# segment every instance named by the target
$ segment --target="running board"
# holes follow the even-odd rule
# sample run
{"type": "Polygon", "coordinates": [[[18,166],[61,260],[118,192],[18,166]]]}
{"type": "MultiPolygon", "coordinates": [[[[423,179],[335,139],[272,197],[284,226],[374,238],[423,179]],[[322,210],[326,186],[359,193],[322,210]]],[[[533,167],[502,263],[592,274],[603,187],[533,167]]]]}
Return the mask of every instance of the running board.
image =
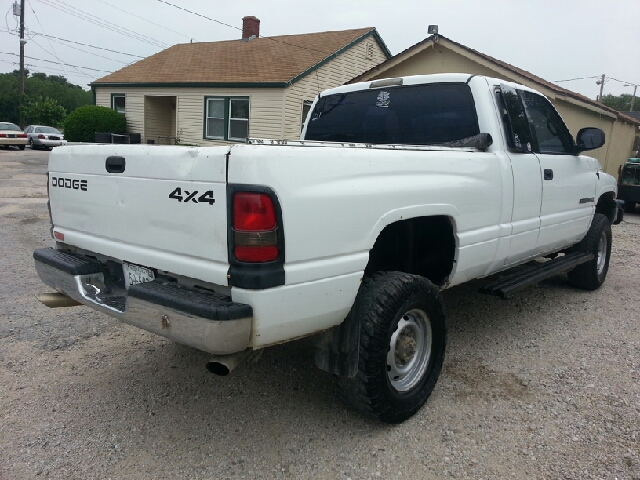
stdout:
{"type": "Polygon", "coordinates": [[[557,257],[532,268],[509,275],[480,288],[478,292],[501,297],[503,300],[521,290],[545,279],[568,271],[579,265],[594,259],[594,254],[577,252],[557,257]]]}

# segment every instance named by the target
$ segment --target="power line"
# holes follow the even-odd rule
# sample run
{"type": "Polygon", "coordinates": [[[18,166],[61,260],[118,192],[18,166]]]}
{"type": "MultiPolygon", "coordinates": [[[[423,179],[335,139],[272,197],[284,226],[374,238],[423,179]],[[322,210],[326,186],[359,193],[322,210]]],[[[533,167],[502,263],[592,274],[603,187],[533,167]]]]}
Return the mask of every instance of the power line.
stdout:
{"type": "MultiPolygon", "coordinates": [[[[107,73],[113,73],[110,71],[106,71],[89,67],[79,66],[70,64],[63,62],[66,65],[71,67],[75,67],[98,72],[107,73]]],[[[33,57],[25,56],[25,58],[28,58],[32,60],[40,61],[57,64],[59,62],[50,61],[52,60],[41,59],[33,57]]],[[[0,52],[0,54],[2,54],[14,56],[19,56],[18,54],[7,52],[0,52]]]]}
{"type": "Polygon", "coordinates": [[[52,3],[48,0],[37,0],[40,2],[53,8],[75,17],[133,39],[161,48],[166,48],[168,45],[160,41],[147,36],[138,34],[135,32],[102,19],[94,15],[89,14],[79,9],[63,4],[61,5],[52,3]],[[78,13],[73,10],[75,10],[82,13],[78,13]]]}
{"type": "MultiPolygon", "coordinates": [[[[53,56],[60,62],[60,65],[62,69],[66,76],[66,72],[64,68],[63,63],[58,56],[57,56],[54,48],[50,41],[47,39],[51,48],[53,52],[53,56]]],[[[30,2],[27,1],[38,23],[44,32],[44,28],[39,20],[38,16],[37,15],[30,2]]],[[[43,50],[48,53],[50,52],[48,52],[31,37],[29,38],[38,46],[43,50]]]]}
{"type": "MultiPolygon", "coordinates": [[[[33,67],[39,70],[33,72],[31,73],[44,73],[45,71],[62,72],[62,70],[47,66],[42,66],[28,63],[24,66],[33,67]]],[[[96,78],[93,76],[88,74],[71,72],[67,77],[77,77],[96,78]]],[[[10,65],[14,66],[18,66],[20,64],[17,62],[10,62],[0,59],[0,62],[10,65]]]]}
{"type": "Polygon", "coordinates": [[[50,6],[64,12],[108,29],[150,44],[163,48],[169,47],[169,45],[161,41],[114,23],[95,15],[68,4],[62,0],[45,0],[43,1],[57,3],[57,7],[49,3],[50,6]]]}
{"type": "Polygon", "coordinates": [[[571,81],[588,79],[599,78],[600,78],[600,75],[596,75],[598,76],[580,77],[570,79],[553,81],[554,83],[558,83],[571,81]]]}
{"type": "Polygon", "coordinates": [[[168,5],[187,12],[192,14],[206,19],[228,27],[242,31],[242,29],[238,27],[229,24],[209,17],[189,10],[178,5],[168,2],[164,0],[158,0],[159,2],[164,3],[168,5]]]}
{"type": "Polygon", "coordinates": [[[153,22],[141,16],[132,13],[118,7],[110,3],[105,0],[96,0],[99,2],[107,5],[115,9],[142,20],[148,23],[159,27],[176,34],[186,38],[192,38],[188,36],[181,33],[159,24],[153,22]]]}
{"type": "Polygon", "coordinates": [[[617,81],[617,82],[626,84],[635,86],[639,84],[637,84],[633,82],[629,82],[617,79],[612,77],[607,77],[611,80],[617,81]]]}
{"type": "MultiPolygon", "coordinates": [[[[55,43],[65,46],[65,47],[80,51],[87,54],[112,61],[126,65],[129,63],[123,61],[112,58],[92,52],[87,51],[80,48],[69,45],[66,43],[48,38],[49,41],[53,41],[55,43]]],[[[38,36],[42,36],[44,35],[40,35],[38,36]]]]}
{"type": "MultiPolygon", "coordinates": [[[[49,35],[31,30],[31,34],[45,37],[58,40],[63,42],[72,43],[79,45],[101,50],[124,55],[138,58],[142,59],[146,57],[118,51],[89,44],[87,44],[71,40],[49,35]]],[[[0,26],[0,31],[5,31],[13,35],[12,30],[8,29],[3,29],[0,26]]]]}
{"type": "MultiPolygon", "coordinates": [[[[156,0],[165,4],[206,19],[228,27],[242,31],[242,29],[238,27],[223,22],[184,8],[177,5],[164,0],[156,0]]],[[[266,36],[262,36],[261,38],[302,49],[312,51],[318,52],[323,54],[327,54],[327,52],[309,47],[306,47],[288,42],[270,37],[266,36]]]]}

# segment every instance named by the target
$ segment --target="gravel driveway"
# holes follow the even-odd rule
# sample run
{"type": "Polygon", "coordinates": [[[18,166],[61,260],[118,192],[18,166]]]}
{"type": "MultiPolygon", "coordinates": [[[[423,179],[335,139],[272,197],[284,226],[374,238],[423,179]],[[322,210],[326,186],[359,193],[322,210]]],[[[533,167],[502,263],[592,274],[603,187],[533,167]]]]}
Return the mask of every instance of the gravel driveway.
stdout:
{"type": "Polygon", "coordinates": [[[43,478],[78,479],[165,478],[438,479],[442,478],[505,479],[640,479],[640,224],[625,223],[614,227],[613,253],[608,279],[600,290],[589,293],[572,289],[561,275],[504,301],[476,293],[481,282],[472,282],[443,292],[449,315],[450,336],[443,374],[425,408],[401,426],[387,426],[362,417],[342,406],[334,393],[330,376],[314,367],[308,340],[268,349],[257,363],[242,365],[228,377],[215,377],[204,369],[208,355],[131,327],[84,307],[51,310],[38,303],[33,295],[48,291],[34,273],[31,251],[50,244],[45,181],[47,152],[0,151],[0,479],[43,478]]]}

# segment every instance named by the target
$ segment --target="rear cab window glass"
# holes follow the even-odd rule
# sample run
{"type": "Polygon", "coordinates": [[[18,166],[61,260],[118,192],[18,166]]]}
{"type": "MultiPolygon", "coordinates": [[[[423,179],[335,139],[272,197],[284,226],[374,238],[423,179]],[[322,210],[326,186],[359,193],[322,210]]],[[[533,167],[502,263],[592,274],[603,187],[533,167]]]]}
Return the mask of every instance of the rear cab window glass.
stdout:
{"type": "Polygon", "coordinates": [[[305,139],[322,141],[379,144],[435,145],[474,136],[480,133],[474,101],[468,85],[460,83],[443,84],[445,83],[381,88],[330,95],[319,99],[311,115],[306,134],[305,139]]]}

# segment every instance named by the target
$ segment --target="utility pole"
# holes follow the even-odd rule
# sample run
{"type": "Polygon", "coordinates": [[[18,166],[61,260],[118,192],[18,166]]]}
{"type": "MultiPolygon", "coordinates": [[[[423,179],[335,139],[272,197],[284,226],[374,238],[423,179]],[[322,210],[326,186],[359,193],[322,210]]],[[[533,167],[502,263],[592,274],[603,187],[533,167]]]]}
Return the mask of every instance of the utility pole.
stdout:
{"type": "Polygon", "coordinates": [[[639,85],[634,85],[634,92],[632,98],[630,109],[630,111],[633,111],[634,104],[635,100],[637,87],[639,85]]]}
{"type": "Polygon", "coordinates": [[[599,102],[602,103],[603,89],[605,81],[605,74],[602,74],[602,76],[600,80],[595,83],[600,85],[600,91],[598,99],[599,102]]]}
{"type": "Polygon", "coordinates": [[[25,77],[24,54],[24,46],[26,42],[24,39],[24,27],[25,5],[25,0],[21,0],[20,9],[20,67],[19,90],[19,108],[20,106],[19,118],[20,128],[24,128],[22,108],[23,104],[25,84],[25,77]]]}

